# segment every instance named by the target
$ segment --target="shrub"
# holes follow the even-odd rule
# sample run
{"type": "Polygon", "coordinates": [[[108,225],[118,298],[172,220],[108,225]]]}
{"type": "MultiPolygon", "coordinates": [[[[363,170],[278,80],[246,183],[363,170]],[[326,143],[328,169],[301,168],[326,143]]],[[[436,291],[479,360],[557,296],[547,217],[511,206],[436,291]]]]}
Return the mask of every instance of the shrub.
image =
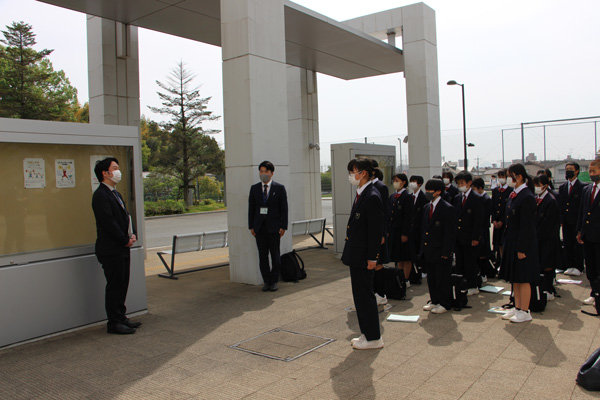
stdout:
{"type": "Polygon", "coordinates": [[[185,205],[183,201],[169,200],[160,200],[155,202],[150,201],[146,201],[144,206],[145,210],[145,216],[168,215],[177,214],[181,214],[185,212],[185,205]]]}

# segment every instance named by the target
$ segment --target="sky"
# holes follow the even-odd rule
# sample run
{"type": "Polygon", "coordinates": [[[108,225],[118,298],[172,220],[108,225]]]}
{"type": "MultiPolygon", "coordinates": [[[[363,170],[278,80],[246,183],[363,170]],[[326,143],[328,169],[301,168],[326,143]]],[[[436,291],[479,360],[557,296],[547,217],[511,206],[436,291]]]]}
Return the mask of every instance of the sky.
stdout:
{"type": "MultiPolygon", "coordinates": [[[[469,149],[469,164],[475,166],[478,158],[482,166],[502,160],[501,129],[517,128],[521,122],[593,116],[600,115],[600,25],[600,2],[595,0],[427,0],[426,4],[436,10],[442,153],[443,159],[453,161],[463,157],[461,87],[445,85],[449,79],[465,84],[467,139],[476,145],[469,149]]],[[[318,74],[319,124],[322,167],[330,163],[329,144],[352,141],[365,141],[398,146],[398,139],[407,135],[404,76],[400,73],[349,81],[318,74]]],[[[140,97],[142,114],[157,121],[163,118],[149,111],[148,106],[159,106],[156,80],[164,81],[170,71],[181,59],[194,74],[203,96],[213,96],[208,108],[218,115],[223,115],[222,97],[221,48],[143,29],[139,29],[140,97]]],[[[80,102],[86,102],[88,95],[85,15],[32,0],[0,0],[0,28],[19,20],[32,24],[37,37],[37,48],[55,49],[50,58],[56,69],[63,69],[78,91],[80,102]]],[[[561,159],[568,155],[578,158],[591,158],[594,153],[594,123],[546,127],[546,154],[548,159],[561,159]]],[[[299,4],[339,21],[410,4],[416,1],[370,0],[297,0],[299,4]]],[[[525,153],[535,153],[540,160],[544,159],[543,129],[539,127],[526,130],[525,153]]],[[[504,133],[506,161],[521,157],[520,131],[511,130],[504,133]]],[[[207,128],[222,129],[224,123],[220,120],[209,124],[207,128]]],[[[402,156],[406,165],[408,149],[403,143],[402,156]]],[[[219,144],[225,142],[222,133],[215,136],[219,144]]]]}

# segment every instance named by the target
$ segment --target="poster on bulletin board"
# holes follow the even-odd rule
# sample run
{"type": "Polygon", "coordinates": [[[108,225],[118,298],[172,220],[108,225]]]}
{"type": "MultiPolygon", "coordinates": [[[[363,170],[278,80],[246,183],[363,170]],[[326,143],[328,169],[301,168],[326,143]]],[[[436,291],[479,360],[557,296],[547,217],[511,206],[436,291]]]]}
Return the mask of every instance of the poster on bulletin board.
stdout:
{"type": "Polygon", "coordinates": [[[56,188],[75,188],[75,164],[74,160],[70,159],[55,159],[56,188]]]}
{"type": "Polygon", "coordinates": [[[26,158],[23,160],[24,182],[24,187],[28,189],[35,188],[45,188],[45,163],[43,158],[26,158]]]}

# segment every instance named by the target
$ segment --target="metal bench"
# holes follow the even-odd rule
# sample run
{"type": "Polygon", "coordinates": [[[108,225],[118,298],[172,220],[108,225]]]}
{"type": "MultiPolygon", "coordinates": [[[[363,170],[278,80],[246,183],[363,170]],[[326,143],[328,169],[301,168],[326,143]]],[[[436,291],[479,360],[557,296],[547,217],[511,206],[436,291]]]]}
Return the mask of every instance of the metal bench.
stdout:
{"type": "Polygon", "coordinates": [[[192,272],[220,267],[224,266],[229,264],[223,264],[211,266],[183,270],[179,272],[175,272],[175,255],[178,254],[220,248],[228,247],[228,231],[225,230],[221,231],[206,232],[177,235],[173,235],[172,249],[156,252],[168,272],[166,274],[159,274],[160,277],[172,279],[177,279],[176,275],[192,272]],[[170,266],[165,259],[164,256],[170,256],[170,266]]]}
{"type": "Polygon", "coordinates": [[[325,244],[324,240],[325,232],[327,231],[326,224],[326,218],[320,218],[318,219],[314,219],[298,221],[292,222],[292,236],[306,235],[310,235],[318,244],[320,248],[325,248],[324,244],[325,244]],[[320,240],[314,235],[319,233],[321,237],[320,240]]]}

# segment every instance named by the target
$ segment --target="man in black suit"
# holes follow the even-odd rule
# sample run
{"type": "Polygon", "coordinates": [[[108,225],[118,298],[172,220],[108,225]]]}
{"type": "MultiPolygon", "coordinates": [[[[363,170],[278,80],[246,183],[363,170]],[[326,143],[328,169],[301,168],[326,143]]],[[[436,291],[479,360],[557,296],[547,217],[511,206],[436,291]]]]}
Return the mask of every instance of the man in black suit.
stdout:
{"type": "Polygon", "coordinates": [[[288,213],[287,194],[284,186],[272,180],[275,166],[269,161],[263,161],[259,166],[260,182],[251,187],[249,197],[248,220],[248,227],[251,233],[256,239],[259,255],[259,264],[264,283],[262,291],[278,291],[277,283],[279,279],[280,263],[280,239],[288,228],[288,213]],[[271,256],[272,268],[269,264],[269,252],[271,256]]]}
{"type": "Polygon", "coordinates": [[[413,206],[411,210],[412,214],[412,218],[409,236],[409,240],[411,252],[411,258],[413,265],[413,267],[419,274],[424,273],[418,256],[420,252],[421,226],[424,207],[428,202],[425,195],[421,189],[424,182],[423,176],[413,175],[409,178],[408,190],[413,201],[413,206]]]}
{"type": "MultiPolygon", "coordinates": [[[[579,244],[583,246],[585,258],[586,270],[586,274],[592,287],[592,293],[600,293],[599,281],[600,275],[600,170],[600,160],[594,160],[590,165],[589,174],[593,184],[587,185],[583,190],[583,192],[577,226],[577,240],[579,244]]],[[[592,296],[583,302],[587,304],[593,304],[595,299],[592,296]]]]}
{"type": "Polygon", "coordinates": [[[456,216],[455,211],[449,203],[442,199],[444,188],[443,182],[437,179],[431,179],[425,184],[426,196],[429,201],[424,207],[421,224],[422,230],[420,252],[419,256],[427,273],[427,280],[431,301],[422,308],[436,314],[444,313],[451,308],[451,291],[450,280],[456,230],[456,216]]]}
{"type": "Polygon", "coordinates": [[[479,245],[483,237],[483,227],[484,209],[481,197],[472,190],[472,174],[462,170],[456,177],[455,181],[458,187],[459,194],[455,196],[453,205],[456,210],[457,218],[457,228],[455,252],[456,252],[456,268],[458,273],[463,275],[467,282],[469,288],[467,295],[473,295],[479,293],[477,282],[479,245]]]}
{"type": "Polygon", "coordinates": [[[448,171],[442,173],[442,179],[445,186],[445,190],[442,196],[444,200],[451,204],[453,203],[455,197],[458,193],[458,189],[452,183],[454,179],[452,172],[448,171]]]}
{"type": "Polygon", "coordinates": [[[95,248],[96,255],[103,269],[106,280],[105,299],[105,307],[108,321],[107,328],[108,333],[121,334],[133,334],[142,323],[130,321],[126,316],[125,302],[129,283],[130,269],[130,249],[137,240],[131,217],[128,212],[123,197],[116,191],[115,186],[121,181],[121,173],[117,159],[110,157],[96,163],[94,171],[100,185],[95,191],[92,198],[92,206],[95,217],[97,230],[97,238],[95,248]]]}
{"type": "Polygon", "coordinates": [[[381,239],[383,234],[384,208],[380,193],[372,183],[373,167],[370,159],[353,159],[348,163],[349,180],[352,185],[357,187],[356,195],[348,222],[344,248],[341,259],[344,264],[350,267],[350,274],[354,303],[361,332],[361,336],[350,341],[354,349],[377,349],[384,346],[381,336],[378,312],[373,286],[375,269],[380,255],[381,239]]]}
{"type": "Polygon", "coordinates": [[[563,241],[565,248],[567,265],[566,266],[565,274],[577,276],[581,275],[583,271],[583,246],[577,242],[576,238],[577,232],[576,228],[584,185],[579,181],[578,176],[580,169],[579,163],[574,162],[570,162],[566,164],[566,169],[565,178],[568,180],[559,187],[559,195],[558,199],[560,212],[563,241]]]}

